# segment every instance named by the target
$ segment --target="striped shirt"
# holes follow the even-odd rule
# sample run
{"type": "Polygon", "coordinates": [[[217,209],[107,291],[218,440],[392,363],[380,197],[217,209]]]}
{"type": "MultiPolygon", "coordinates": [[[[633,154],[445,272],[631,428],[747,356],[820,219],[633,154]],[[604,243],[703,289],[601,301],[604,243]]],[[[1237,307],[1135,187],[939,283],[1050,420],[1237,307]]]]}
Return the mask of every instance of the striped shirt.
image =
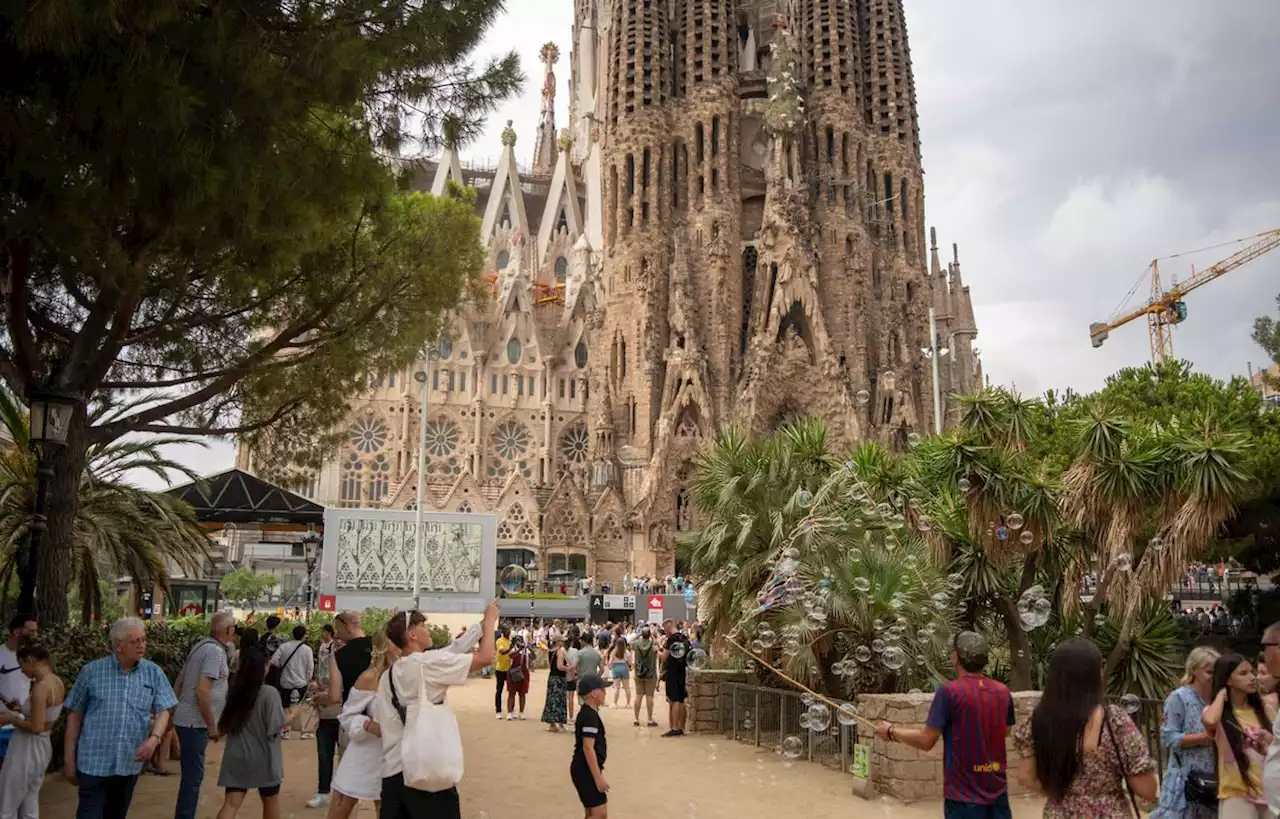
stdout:
{"type": "Polygon", "coordinates": [[[111,654],[83,666],[65,703],[66,710],[82,713],[82,724],[77,745],[76,767],[79,773],[91,776],[137,776],[144,764],[135,760],[136,751],[148,739],[153,715],[174,708],[177,702],[170,684],[160,667],[144,658],[131,671],[125,672],[115,655],[111,654]]]}
{"type": "Polygon", "coordinates": [[[978,805],[992,804],[1007,792],[1006,732],[1015,720],[1012,697],[1006,685],[981,675],[968,674],[945,684],[936,691],[926,725],[940,731],[944,739],[944,796],[946,800],[978,805]]]}
{"type": "Polygon", "coordinates": [[[220,717],[227,697],[229,675],[227,653],[223,645],[212,638],[204,638],[195,645],[188,654],[184,669],[182,690],[178,694],[178,704],[174,714],[174,726],[193,728],[206,728],[204,719],[200,712],[196,699],[197,684],[201,678],[210,679],[210,705],[215,724],[220,717]]]}

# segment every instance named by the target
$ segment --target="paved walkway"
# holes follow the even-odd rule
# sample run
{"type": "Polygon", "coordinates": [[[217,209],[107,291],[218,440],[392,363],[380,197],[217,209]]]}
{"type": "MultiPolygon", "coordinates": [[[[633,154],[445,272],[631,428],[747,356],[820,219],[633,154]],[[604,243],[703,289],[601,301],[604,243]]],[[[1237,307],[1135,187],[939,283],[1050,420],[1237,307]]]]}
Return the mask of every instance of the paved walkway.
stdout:
{"type": "MultiPolygon", "coordinates": [[[[789,764],[770,751],[699,734],[669,740],[658,736],[665,727],[665,703],[658,697],[660,729],[633,728],[630,711],[604,709],[610,753],[605,773],[611,785],[610,814],[613,819],[763,819],[789,815],[815,819],[846,819],[850,816],[923,819],[941,816],[941,804],[904,805],[886,800],[865,801],[851,794],[851,777],[804,761],[789,764]]],[[[464,819],[498,819],[514,815],[524,819],[570,819],[583,815],[567,775],[573,742],[572,735],[551,735],[538,720],[543,702],[545,674],[534,678],[525,722],[497,722],[492,714],[493,683],[477,678],[450,696],[459,717],[466,755],[466,776],[460,787],[464,819]]],[[[320,819],[324,812],[304,808],[316,785],[314,742],[293,739],[285,744],[286,777],[282,792],[283,819],[320,819]]],[[[177,775],[166,778],[145,775],[140,782],[129,816],[164,819],[172,815],[177,775]]],[[[42,815],[50,817],[74,817],[76,793],[60,775],[49,776],[42,797],[42,815]]],[[[221,745],[212,746],[198,819],[214,819],[222,799],[216,784],[221,745]]],[[[1029,819],[1042,815],[1039,801],[1016,799],[1015,819],[1029,819]]],[[[250,795],[240,813],[242,819],[261,816],[255,795],[250,795]]],[[[362,805],[359,819],[374,819],[373,805],[362,805]]]]}

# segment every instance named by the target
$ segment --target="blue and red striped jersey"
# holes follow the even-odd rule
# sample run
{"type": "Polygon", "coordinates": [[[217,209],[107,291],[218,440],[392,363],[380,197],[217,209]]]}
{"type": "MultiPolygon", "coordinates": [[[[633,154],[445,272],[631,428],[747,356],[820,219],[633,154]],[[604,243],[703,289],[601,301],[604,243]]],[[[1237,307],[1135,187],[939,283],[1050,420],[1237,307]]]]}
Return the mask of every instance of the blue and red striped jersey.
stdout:
{"type": "Polygon", "coordinates": [[[941,731],[944,741],[945,799],[979,805],[991,804],[1007,791],[1006,733],[1015,720],[1012,696],[1004,684],[981,675],[965,675],[942,686],[936,691],[926,725],[941,731]]]}

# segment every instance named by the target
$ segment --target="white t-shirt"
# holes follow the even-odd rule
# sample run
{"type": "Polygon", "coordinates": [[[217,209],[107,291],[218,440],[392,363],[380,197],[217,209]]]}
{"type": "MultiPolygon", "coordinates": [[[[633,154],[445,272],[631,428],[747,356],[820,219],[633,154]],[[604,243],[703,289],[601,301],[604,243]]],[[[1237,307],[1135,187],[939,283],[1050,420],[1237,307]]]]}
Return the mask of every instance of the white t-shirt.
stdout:
{"type": "Polygon", "coordinates": [[[305,688],[312,678],[314,667],[314,658],[312,650],[305,642],[291,640],[280,645],[271,659],[272,664],[281,669],[280,687],[284,689],[294,689],[305,688]]]}
{"type": "Polygon", "coordinates": [[[0,708],[4,708],[3,702],[14,700],[21,706],[25,705],[29,695],[31,680],[22,672],[15,651],[0,643],[0,708]]]}
{"type": "Polygon", "coordinates": [[[402,772],[401,744],[405,727],[391,699],[389,676],[393,674],[397,694],[401,704],[406,707],[417,701],[420,679],[425,682],[425,693],[432,702],[442,702],[449,687],[466,684],[471,668],[471,654],[439,649],[406,655],[397,660],[390,671],[384,673],[379,682],[378,695],[374,703],[374,716],[380,727],[382,736],[382,777],[390,777],[402,772]]]}
{"type": "Polygon", "coordinates": [[[1262,780],[1268,807],[1272,815],[1280,814],[1280,732],[1280,715],[1279,713],[1272,727],[1273,739],[1265,757],[1262,780]]]}

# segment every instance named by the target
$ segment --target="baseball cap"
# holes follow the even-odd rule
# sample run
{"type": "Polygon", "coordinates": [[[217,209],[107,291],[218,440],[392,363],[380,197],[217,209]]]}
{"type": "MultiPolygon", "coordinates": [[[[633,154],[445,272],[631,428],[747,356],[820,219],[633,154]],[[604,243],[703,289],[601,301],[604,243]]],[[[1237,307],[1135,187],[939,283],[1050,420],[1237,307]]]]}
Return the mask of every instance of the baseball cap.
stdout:
{"type": "Polygon", "coordinates": [[[579,679],[577,685],[577,692],[579,696],[584,696],[595,690],[607,689],[611,686],[611,682],[604,680],[599,674],[586,674],[579,679]]]}
{"type": "Polygon", "coordinates": [[[956,636],[954,642],[954,650],[962,665],[975,665],[986,666],[989,654],[989,646],[986,638],[977,632],[969,631],[961,631],[956,636]]]}

